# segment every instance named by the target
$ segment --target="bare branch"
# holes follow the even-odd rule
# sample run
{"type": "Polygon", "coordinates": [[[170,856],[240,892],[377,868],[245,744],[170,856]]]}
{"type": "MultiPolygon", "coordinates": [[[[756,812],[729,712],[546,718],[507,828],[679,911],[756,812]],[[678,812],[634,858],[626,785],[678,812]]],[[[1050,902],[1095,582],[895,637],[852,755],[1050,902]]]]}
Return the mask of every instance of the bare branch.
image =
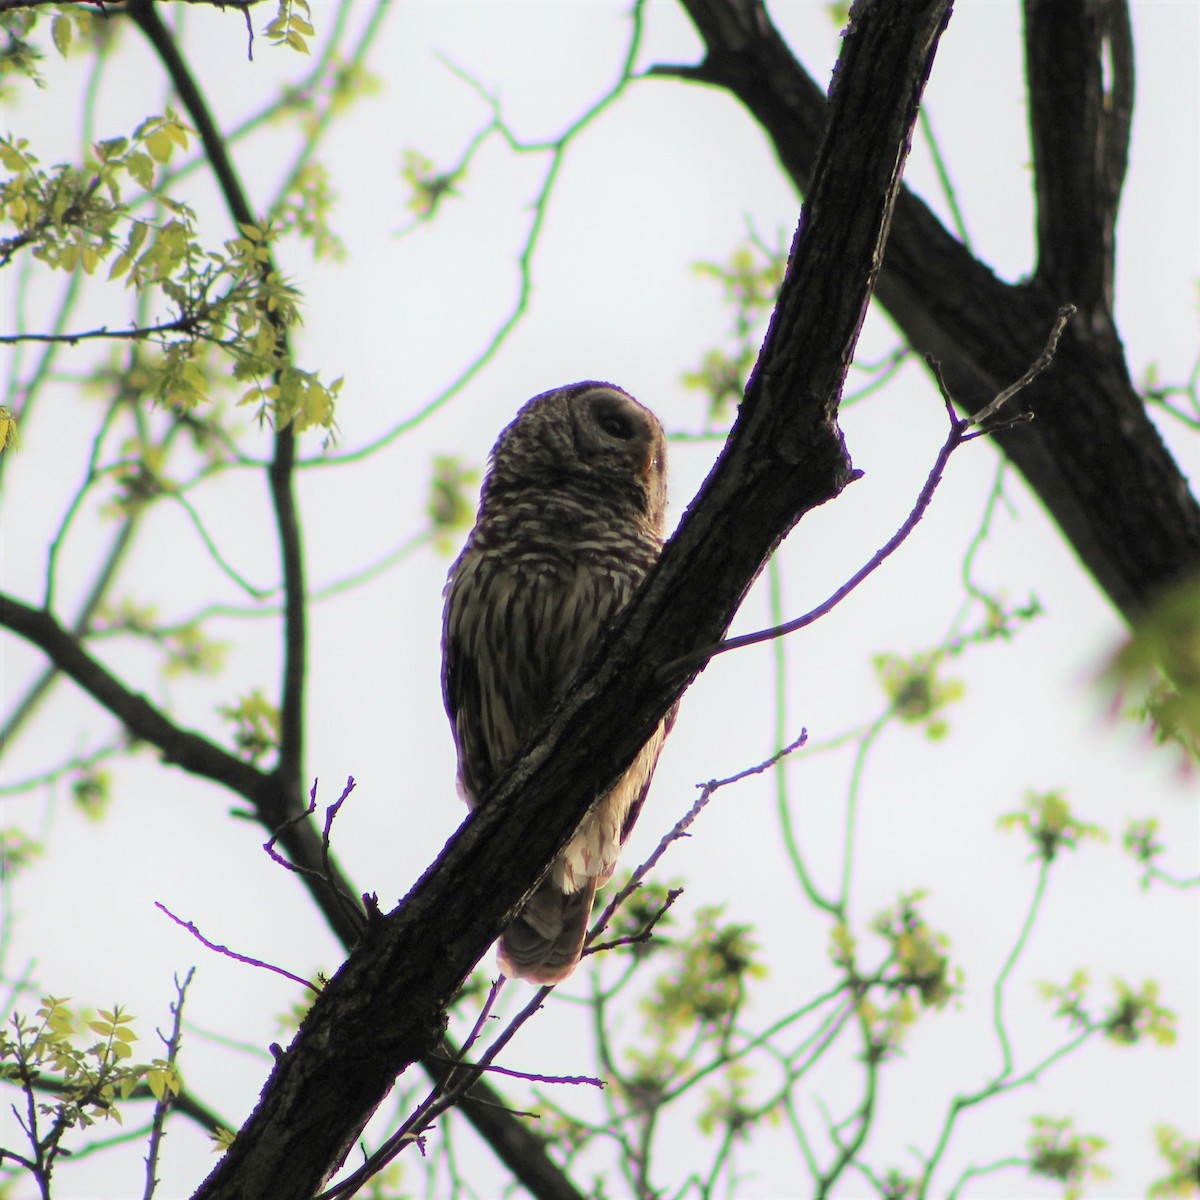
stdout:
{"type": "Polygon", "coordinates": [[[0,593],[0,623],[34,644],[63,672],[123,723],[137,739],[153,744],[167,760],[198,776],[216,781],[252,801],[262,796],[268,777],[203,736],[179,727],[142,696],[133,692],[83,649],[76,636],[62,627],[51,613],[30,607],[12,597],[0,593]]]}
{"type": "Polygon", "coordinates": [[[51,343],[60,343],[74,346],[83,341],[99,339],[139,341],[163,334],[176,332],[195,333],[201,326],[202,320],[200,316],[188,313],[170,321],[150,326],[135,326],[122,330],[110,330],[106,325],[93,330],[51,334],[39,333],[27,333],[0,335],[0,344],[14,344],[22,342],[51,343]]]}
{"type": "MultiPolygon", "coordinates": [[[[991,431],[983,428],[1008,401],[1031,384],[1053,361],[1061,335],[1070,319],[1077,311],[1075,305],[1069,304],[1060,308],[1044,348],[1038,357],[1018,380],[998,393],[996,397],[971,417],[968,424],[980,427],[983,434],[991,431]]],[[[939,384],[945,392],[944,384],[939,374],[939,384]]]]}
{"type": "MultiPolygon", "coordinates": [[[[157,1183],[156,1174],[159,1150],[164,1133],[166,1116],[174,1104],[175,1094],[172,1086],[167,1086],[161,1098],[156,1101],[146,1159],[146,1183],[142,1200],[151,1200],[157,1183]]],[[[163,1039],[167,1050],[166,1065],[173,1072],[181,1043],[182,1027],[182,1013],[187,990],[195,974],[195,968],[191,967],[181,984],[176,976],[176,999],[172,1004],[173,1024],[170,1036],[163,1039]]]]}
{"type": "Polygon", "coordinates": [[[316,994],[321,990],[317,985],[280,967],[235,951],[224,945],[212,942],[201,934],[195,924],[176,915],[159,901],[154,901],[155,906],[177,924],[183,927],[207,948],[221,955],[242,963],[269,971],[280,975],[307,988],[316,994]]]}
{"type": "Polygon", "coordinates": [[[664,685],[661,666],[718,640],[766,558],[803,513],[838,494],[851,474],[836,421],[837,399],[871,292],[920,95],[949,6],[948,0],[895,0],[889,5],[866,5],[844,42],[831,102],[830,127],[773,323],[728,445],[646,585],[631,603],[599,662],[592,664],[531,746],[451,840],[438,863],[354,953],[317,999],[291,1049],[278,1061],[260,1105],[197,1196],[211,1200],[267,1189],[279,1199],[312,1195],[349,1150],[367,1117],[404,1068],[439,1043],[444,1006],[594,802],[632,759],[688,681],[686,675],[664,685]],[[433,920],[457,933],[447,942],[427,936],[433,920]]]}
{"type": "MultiPolygon", "coordinates": [[[[1037,396],[1056,397],[1035,425],[998,431],[996,441],[1034,489],[1098,584],[1129,620],[1136,620],[1165,588],[1200,571],[1200,504],[1160,438],[1132,384],[1112,315],[1089,303],[1089,294],[1041,271],[1041,260],[1051,261],[1056,246],[1040,245],[1039,268],[1032,279],[1008,285],[952,236],[918,197],[901,189],[876,295],[917,352],[939,360],[958,404],[973,414],[1025,369],[1055,309],[1070,299],[1087,315],[1070,322],[1054,370],[1036,384],[1037,396]]],[[[770,137],[780,159],[799,191],[811,186],[827,101],[776,30],[762,0],[680,0],[706,44],[703,64],[695,69],[662,68],[667,73],[725,88],[741,101],[770,137]]],[[[1111,125],[1097,126],[1093,108],[1085,131],[1063,114],[1080,110],[1076,101],[1045,105],[1046,125],[1086,143],[1074,160],[1095,181],[1086,154],[1099,153],[1107,183],[1064,197],[1057,209],[1071,222],[1078,204],[1114,211],[1132,89],[1133,61],[1126,0],[1035,0],[1039,12],[1061,30],[1085,11],[1104,14],[1086,33],[1095,55],[1110,54],[1113,78],[1111,125]]],[[[1047,42],[1031,36],[1031,48],[1045,59],[1044,76],[1052,85],[1090,87],[1104,76],[1075,66],[1079,48],[1064,44],[1064,35],[1047,42]]],[[[1087,241],[1097,253],[1102,238],[1087,241]]]]}
{"type": "MultiPolygon", "coordinates": [[[[995,432],[1000,426],[994,425],[970,433],[971,427],[987,425],[1004,405],[1025,388],[1052,363],[1062,331],[1076,310],[1070,304],[1060,309],[1043,351],[1016,382],[1003,389],[993,400],[971,418],[958,419],[955,414],[953,399],[946,387],[937,364],[931,363],[950,418],[950,429],[913,507],[897,531],[871,559],[825,601],[802,616],[771,628],[744,634],[696,652],[689,657],[667,664],[663,669],[665,676],[726,652],[765,642],[795,632],[812,624],[836,607],[904,543],[928,510],[952,454],[964,443],[995,432]]],[[[1029,413],[1012,419],[1019,422],[1029,419],[1029,413]]]]}
{"type": "Polygon", "coordinates": [[[1126,0],[1024,0],[1025,53],[1037,204],[1038,272],[1058,294],[1073,298],[1090,321],[1098,314],[1111,317],[1116,218],[1127,164],[1134,91],[1132,40],[1126,0]]]}

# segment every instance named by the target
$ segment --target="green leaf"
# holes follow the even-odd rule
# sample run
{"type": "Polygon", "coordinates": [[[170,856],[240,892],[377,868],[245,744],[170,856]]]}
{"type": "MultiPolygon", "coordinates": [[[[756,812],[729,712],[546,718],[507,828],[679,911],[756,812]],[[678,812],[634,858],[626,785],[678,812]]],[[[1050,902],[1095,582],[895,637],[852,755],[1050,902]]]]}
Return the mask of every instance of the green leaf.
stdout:
{"type": "Polygon", "coordinates": [[[16,448],[18,443],[18,422],[7,407],[0,405],[0,451],[10,448],[16,448]]]}
{"type": "Polygon", "coordinates": [[[147,190],[153,190],[154,168],[153,161],[149,155],[135,150],[126,156],[125,163],[128,172],[140,186],[147,190]]]}
{"type": "Polygon", "coordinates": [[[68,17],[60,15],[55,17],[52,23],[52,39],[61,56],[66,57],[71,44],[73,31],[72,24],[68,17]]]}
{"type": "Polygon", "coordinates": [[[159,163],[165,163],[169,161],[175,147],[175,143],[166,128],[160,128],[148,135],[145,140],[146,147],[153,159],[159,163]]]}
{"type": "Polygon", "coordinates": [[[103,162],[108,162],[123,155],[128,146],[128,139],[124,137],[116,137],[98,142],[94,147],[98,158],[103,162]]]}
{"type": "Polygon", "coordinates": [[[30,171],[25,158],[8,140],[0,140],[0,161],[6,169],[23,175],[30,171]]]}

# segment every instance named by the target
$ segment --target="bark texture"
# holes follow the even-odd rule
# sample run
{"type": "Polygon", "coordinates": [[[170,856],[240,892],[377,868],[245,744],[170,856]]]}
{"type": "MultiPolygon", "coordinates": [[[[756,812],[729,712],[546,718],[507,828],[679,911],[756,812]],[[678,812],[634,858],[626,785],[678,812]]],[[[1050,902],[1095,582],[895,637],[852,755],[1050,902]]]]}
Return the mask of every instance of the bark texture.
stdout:
{"type": "MultiPolygon", "coordinates": [[[[975,413],[1034,360],[1060,304],[1077,305],[1054,364],[1025,394],[1037,418],[1032,423],[997,435],[997,441],[1043,503],[1088,571],[1126,620],[1136,620],[1165,587],[1200,572],[1200,508],[1132,383],[1112,313],[1114,230],[1127,159],[1134,90],[1133,46],[1126,0],[1025,0],[1025,43],[1037,213],[1038,260],[1029,281],[1008,285],[968,251],[909,189],[900,190],[876,296],[916,351],[936,357],[957,400],[966,412],[975,413]]],[[[698,67],[664,67],[657,71],[721,87],[739,99],[772,141],[782,165],[802,194],[810,187],[828,103],[771,23],[760,0],[681,0],[707,47],[698,67]]]]}
{"type": "Polygon", "coordinates": [[[829,135],[817,166],[773,324],[727,447],[646,585],[627,611],[610,644],[524,755],[476,809],[397,910],[376,924],[313,1005],[290,1049],[278,1060],[258,1107],[197,1196],[209,1200],[271,1196],[277,1200],[310,1198],[328,1176],[397,1075],[438,1043],[447,1002],[592,804],[630,762],[689,679],[670,665],[717,642],[768,556],[803,513],[838,494],[852,473],[836,422],[837,400],[874,282],[917,106],[951,0],[891,0],[864,4],[845,43],[831,99],[829,135]],[[834,294],[818,285],[832,277],[843,281],[834,294]],[[848,180],[854,197],[848,207],[840,197],[848,180]]]}

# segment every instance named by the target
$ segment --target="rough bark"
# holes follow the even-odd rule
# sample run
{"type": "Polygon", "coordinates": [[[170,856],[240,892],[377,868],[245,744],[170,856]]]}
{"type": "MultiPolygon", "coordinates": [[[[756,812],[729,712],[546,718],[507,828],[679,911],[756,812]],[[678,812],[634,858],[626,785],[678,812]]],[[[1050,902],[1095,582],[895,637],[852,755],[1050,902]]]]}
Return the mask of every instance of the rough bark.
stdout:
{"type": "Polygon", "coordinates": [[[608,647],[523,756],[466,822],[398,908],[377,924],[314,1003],[291,1047],[278,1061],[255,1112],[198,1194],[206,1200],[271,1196],[279,1200],[312,1197],[399,1073],[438,1043],[448,1000],[595,800],[628,763],[688,681],[673,665],[718,641],[767,557],[803,513],[838,494],[852,473],[836,422],[837,400],[878,267],[919,97],[951,0],[891,0],[863,4],[843,48],[831,101],[830,124],[772,326],[727,447],[649,581],[635,600],[608,647]]]}
{"type": "MultiPolygon", "coordinates": [[[[348,951],[357,943],[362,927],[362,909],[352,884],[342,873],[335,858],[326,852],[318,829],[310,819],[296,819],[304,812],[298,797],[277,772],[262,772],[201,735],[180,727],[142,696],[134,693],[85,650],[74,633],[63,628],[52,615],[0,593],[0,624],[37,646],[54,666],[123,723],[132,738],[158,749],[164,763],[175,765],[195,776],[215,782],[248,802],[250,814],[269,832],[279,832],[279,846],[303,872],[300,877],[331,928],[348,951]]],[[[538,1200],[582,1200],[581,1194],[548,1156],[544,1142],[527,1125],[508,1111],[502,1096],[482,1080],[460,1101],[460,1109],[529,1195],[538,1200]]],[[[426,1071],[436,1083],[448,1073],[444,1060],[456,1058],[459,1050],[448,1040],[422,1062],[426,1071]]]]}
{"type": "MultiPolygon", "coordinates": [[[[1025,0],[1025,36],[1037,206],[1038,262],[1030,280],[1008,285],[972,255],[907,188],[901,190],[875,296],[917,352],[936,357],[960,406],[970,414],[979,410],[1033,360],[1059,305],[1072,302],[1080,309],[1063,338],[1054,364],[1025,394],[1037,418],[1030,424],[999,434],[996,440],[1033,489],[1097,583],[1127,620],[1135,620],[1165,587],[1200,571],[1200,508],[1133,386],[1111,310],[1115,222],[1126,162],[1133,100],[1133,49],[1125,0],[1025,0]],[[1102,61],[1111,63],[1111,86],[1105,91],[1102,61]]],[[[701,66],[658,68],[658,72],[719,86],[739,99],[772,140],[781,163],[802,194],[810,185],[828,102],[775,30],[760,0],[680,0],[707,46],[701,66]]]]}

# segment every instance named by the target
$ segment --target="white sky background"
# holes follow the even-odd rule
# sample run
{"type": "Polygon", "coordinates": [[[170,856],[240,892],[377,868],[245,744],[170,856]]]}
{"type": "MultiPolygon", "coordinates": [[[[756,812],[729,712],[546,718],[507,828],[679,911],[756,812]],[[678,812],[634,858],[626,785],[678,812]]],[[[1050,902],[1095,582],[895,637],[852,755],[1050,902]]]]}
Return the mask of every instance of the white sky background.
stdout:
{"type": "MultiPolygon", "coordinates": [[[[976,568],[980,581],[1019,602],[1035,591],[1047,613],[1010,643],[973,650],[948,669],[967,686],[943,744],[893,725],[875,747],[862,793],[853,905],[858,932],[902,891],[928,889],[925,913],[965,972],[966,993],[953,1009],[921,1021],[884,1079],[868,1163],[916,1173],[954,1093],[976,1088],[999,1061],[990,1023],[991,985],[1022,923],[1036,874],[1021,836],[995,833],[996,816],[1019,807],[1026,789],[1064,788],[1079,817],[1108,828],[1111,842],[1064,855],[1007,1001],[1020,1069],[1064,1038],[1033,986],[1089,968],[1098,1007],[1111,977],[1158,980],[1181,1033],[1173,1050],[1091,1044],[1027,1090],[987,1104],[962,1120],[933,1192],[943,1194],[963,1168],[1024,1150],[1030,1113],[1075,1117],[1076,1129],[1110,1138],[1109,1179],[1089,1195],[1132,1197],[1160,1172],[1150,1132],[1157,1121],[1200,1131],[1200,932],[1195,891],[1141,890],[1119,838],[1129,817],[1158,817],[1174,871],[1194,876],[1199,856],[1195,784],[1130,728],[1113,725],[1089,682],[1122,626],[1016,478],[976,568]]],[[[670,431],[699,428],[703,402],[679,382],[731,324],[716,285],[692,273],[696,260],[725,260],[751,221],[767,242],[790,238],[800,206],[753,121],[723,93],[659,79],[636,84],[569,153],[538,252],[531,312],[491,366],[444,409],[359,468],[307,471],[299,485],[312,585],[337,579],[402,544],[421,520],[432,454],[452,452],[480,465],[497,433],[530,394],[583,377],[610,378],[653,407],[670,431]]],[[[500,97],[508,124],[526,140],[556,135],[616,78],[628,35],[623,4],[397,4],[368,63],[384,88],[355,107],[319,153],[341,197],[333,222],[351,252],[345,265],[314,264],[290,243],[284,265],[307,296],[299,365],[347,377],[338,417],[343,449],[361,445],[426,404],[486,342],[515,295],[517,254],[546,159],[514,157],[494,138],[435,224],[407,238],[400,152],[412,147],[445,167],[489,117],[479,98],[436,57],[440,53],[500,97]]],[[[143,756],[116,771],[115,803],[101,826],[82,819],[62,791],[7,798],[2,819],[49,838],[48,857],[19,880],[3,972],[85,1005],[124,1004],[139,1017],[144,1057],[158,1054],[151,1027],[166,1024],[173,974],[197,963],[188,1021],[260,1048],[281,1037],[274,1018],[297,999],[291,984],[207,953],[152,907],[159,899],[215,940],[307,975],[335,970],[342,953],[295,882],[263,856],[258,826],[227,818],[229,798],[143,756]]],[[[351,879],[388,906],[405,893],[465,815],[453,792],[453,751],[438,691],[440,591],[448,561],[429,549],[369,586],[312,609],[307,769],[331,802],[350,773],[359,786],[336,826],[335,850],[351,879]]],[[[1117,318],[1135,376],[1155,361],[1164,380],[1183,380],[1194,363],[1200,198],[1200,12],[1190,3],[1134,5],[1139,93],[1119,237],[1117,318]]],[[[960,604],[959,565],[994,478],[996,454],[979,442],[957,453],[930,511],[907,545],[831,616],[789,641],[788,731],[825,740],[883,709],[869,658],[934,646],[960,604]]],[[[978,254],[1010,281],[1031,269],[1032,222],[1017,5],[965,0],[942,41],[926,100],[978,254]]],[[[722,791],[659,875],[688,881],[682,910],[723,902],[728,918],[754,924],[772,974],[746,1016],[758,1028],[828,982],[827,923],[813,918],[783,860],[771,780],[722,791]]],[[[864,478],[796,528],[781,552],[785,610],[796,615],[823,599],[883,543],[908,512],[946,431],[942,405],[924,372],[910,366],[890,388],[843,415],[848,447],[864,478]]],[[[689,692],[625,860],[634,866],[692,802],[696,783],[753,765],[772,752],[772,650],[756,648],[716,659],[689,692]]],[[[3,588],[29,601],[41,598],[46,544],[84,470],[95,410],[64,386],[28,428],[8,474],[0,547],[3,588]]],[[[218,621],[210,632],[232,646],[222,675],[162,685],[152,654],[106,642],[102,655],[190,727],[224,736],[213,709],[255,686],[276,687],[279,637],[274,623],[218,621]]],[[[189,12],[186,52],[224,126],[235,124],[308,63],[259,39],[249,64],[240,15],[189,12]]],[[[175,618],[212,600],[243,601],[206,560],[182,512],[163,507],[148,520],[124,590],[175,618]]],[[[260,476],[233,472],[194,498],[227,557],[259,587],[276,579],[273,527],[260,476]]],[[[849,759],[799,757],[787,767],[795,822],[819,884],[837,877],[849,759]]],[[[110,726],[66,684],[4,760],[0,783],[21,778],[101,741],[110,726]]],[[[48,87],[1,116],[49,163],[74,153],[81,67],[47,62],[48,87]]],[[[182,1059],[189,1088],[239,1126],[269,1065],[190,1035],[182,1059]]],[[[505,1065],[548,1074],[595,1070],[577,1009],[557,998],[514,1042],[505,1065]]],[[[164,102],[158,69],[132,30],[101,94],[96,136],[117,136],[164,102]]],[[[742,1153],[742,1197],[803,1196],[802,1160],[784,1128],[742,1153]]],[[[63,1168],[61,1197],[124,1197],[142,1188],[140,1146],[63,1168]]],[[[821,4],[781,3],[772,13],[815,78],[826,83],[839,43],[821,4]]],[[[820,1102],[841,1117],[858,1098],[860,1066],[837,1052],[800,1089],[809,1134],[822,1146],[820,1102]]],[[[234,159],[256,204],[268,198],[296,150],[292,134],[275,127],[236,146],[234,159]]],[[[179,1119],[166,1142],[161,1197],[188,1195],[213,1162],[205,1139],[179,1119]]],[[[640,63],[697,61],[699,43],[678,6],[651,3],[640,63]]],[[[677,520],[711,465],[718,443],[672,446],[672,518],[677,520]]],[[[656,1180],[671,1192],[697,1163],[695,1124],[684,1114],[668,1129],[656,1180]]],[[[41,663],[13,638],[0,639],[0,698],[7,710],[41,663]]],[[[98,521],[71,540],[62,590],[66,618],[86,586],[98,521]]],[[[460,1165],[483,1197],[506,1183],[489,1153],[459,1132],[460,1165]]],[[[966,1195],[1004,1197],[1054,1194],[1018,1171],[976,1180],[966,1195]]],[[[926,152],[918,143],[905,178],[944,217],[926,152]]],[[[869,317],[858,356],[873,361],[896,341],[885,319],[869,317]]],[[[194,190],[212,243],[231,234],[206,182],[194,190]]],[[[1185,471],[1200,472],[1197,439],[1163,428],[1185,471]]],[[[734,630],[770,623],[764,586],[748,599],[734,630]]],[[[119,322],[98,291],[73,324],[119,322]]],[[[862,1178],[848,1177],[838,1196],[866,1194],[862,1178]]],[[[586,995],[586,970],[559,993],[586,995]]],[[[14,327],[10,279],[1,324],[14,327]]],[[[313,7],[319,37],[333,8],[313,7]]],[[[82,370],[90,351],[59,362],[82,370]]]]}

